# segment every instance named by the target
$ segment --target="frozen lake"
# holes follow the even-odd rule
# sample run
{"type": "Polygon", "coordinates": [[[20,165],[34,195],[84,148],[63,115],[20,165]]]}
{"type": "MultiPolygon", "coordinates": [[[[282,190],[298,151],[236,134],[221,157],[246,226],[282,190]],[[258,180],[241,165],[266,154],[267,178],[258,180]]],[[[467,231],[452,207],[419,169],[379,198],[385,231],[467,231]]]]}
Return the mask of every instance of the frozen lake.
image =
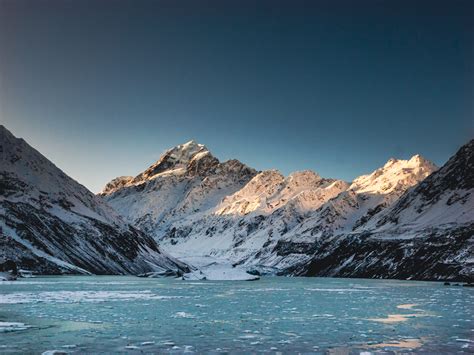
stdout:
{"type": "Polygon", "coordinates": [[[268,277],[254,282],[236,281],[182,281],[170,279],[146,279],[131,277],[45,277],[0,283],[0,353],[40,353],[50,350],[60,350],[66,352],[177,352],[273,352],[329,352],[338,354],[385,351],[448,352],[474,352],[474,288],[445,286],[441,283],[385,280],[268,277]]]}

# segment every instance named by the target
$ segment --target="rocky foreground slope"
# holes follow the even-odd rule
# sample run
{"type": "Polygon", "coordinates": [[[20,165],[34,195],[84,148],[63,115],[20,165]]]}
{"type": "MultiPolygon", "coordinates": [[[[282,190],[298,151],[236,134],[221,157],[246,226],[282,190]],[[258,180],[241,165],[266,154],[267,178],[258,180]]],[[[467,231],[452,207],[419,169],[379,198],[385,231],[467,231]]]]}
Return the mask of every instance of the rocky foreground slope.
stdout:
{"type": "Polygon", "coordinates": [[[153,239],[129,224],[125,223],[121,217],[99,198],[65,174],[41,154],[30,146],[22,139],[15,138],[4,126],[0,127],[0,261],[12,261],[21,269],[25,269],[44,274],[79,273],[110,274],[138,274],[148,272],[171,270],[178,272],[188,271],[188,267],[160,250],[153,239]]]}
{"type": "Polygon", "coordinates": [[[473,196],[472,191],[472,141],[464,147],[435,174],[437,167],[417,154],[409,160],[391,159],[382,167],[349,183],[340,180],[323,178],[311,171],[296,172],[287,177],[274,170],[258,172],[235,160],[221,163],[202,145],[190,142],[168,150],[156,163],[136,177],[119,178],[108,184],[101,195],[130,222],[153,234],[163,247],[174,255],[186,258],[207,257],[224,260],[257,272],[312,276],[316,275],[327,276],[375,277],[432,279],[467,279],[472,277],[473,196]]]}

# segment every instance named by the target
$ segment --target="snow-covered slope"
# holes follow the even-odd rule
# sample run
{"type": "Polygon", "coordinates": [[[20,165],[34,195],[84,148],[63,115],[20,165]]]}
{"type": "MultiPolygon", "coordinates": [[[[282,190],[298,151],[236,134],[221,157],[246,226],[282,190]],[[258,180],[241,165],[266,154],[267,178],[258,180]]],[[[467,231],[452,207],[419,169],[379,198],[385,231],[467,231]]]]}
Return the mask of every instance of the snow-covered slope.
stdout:
{"type": "MultiPolygon", "coordinates": [[[[407,191],[388,208],[365,219],[365,223],[356,225],[352,233],[344,232],[328,239],[319,240],[307,247],[311,256],[306,263],[291,266],[286,272],[296,275],[304,275],[407,278],[424,279],[451,279],[473,281],[474,277],[474,139],[458,151],[444,166],[407,191]]],[[[302,246],[289,243],[279,247],[288,254],[302,246]]]]}
{"type": "Polygon", "coordinates": [[[367,175],[361,176],[355,179],[348,189],[326,203],[301,225],[294,233],[301,236],[300,241],[304,238],[312,240],[316,237],[332,235],[343,231],[347,233],[359,229],[367,229],[375,218],[393,204],[405,191],[423,180],[438,168],[435,165],[418,155],[414,155],[410,160],[390,159],[384,166],[367,175]]]}
{"type": "Polygon", "coordinates": [[[20,268],[32,270],[41,273],[64,273],[133,274],[168,269],[185,271],[187,266],[162,252],[153,239],[123,221],[121,217],[99,198],[64,173],[22,139],[15,138],[4,126],[0,126],[0,227],[1,231],[0,244],[0,259],[11,260],[17,263],[20,268]]]}
{"type": "Polygon", "coordinates": [[[200,216],[189,216],[173,223],[164,235],[160,235],[160,241],[164,247],[173,254],[186,257],[191,254],[195,256],[210,256],[228,260],[233,263],[251,265],[265,263],[261,257],[263,249],[270,250],[275,243],[293,228],[298,225],[320,206],[329,200],[348,188],[349,184],[340,180],[324,179],[312,172],[299,172],[292,174],[286,178],[276,171],[265,171],[255,176],[251,181],[240,190],[226,198],[213,209],[200,216]]]}
{"type": "Polygon", "coordinates": [[[219,215],[245,215],[253,212],[267,215],[280,208],[289,204],[288,208],[294,208],[303,213],[316,209],[327,200],[328,195],[335,195],[348,187],[345,182],[332,179],[323,179],[317,174],[311,171],[296,172],[285,178],[282,174],[275,170],[262,171],[257,175],[246,185],[240,190],[232,195],[225,198],[216,209],[215,213],[219,215]]]}

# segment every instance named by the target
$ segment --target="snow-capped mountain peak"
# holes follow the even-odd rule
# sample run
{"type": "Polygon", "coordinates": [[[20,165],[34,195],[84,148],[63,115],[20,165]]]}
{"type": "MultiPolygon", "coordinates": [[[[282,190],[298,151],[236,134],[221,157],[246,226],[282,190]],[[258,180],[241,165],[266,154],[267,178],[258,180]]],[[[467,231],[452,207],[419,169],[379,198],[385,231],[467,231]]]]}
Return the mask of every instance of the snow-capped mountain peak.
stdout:
{"type": "Polygon", "coordinates": [[[133,176],[121,176],[116,178],[115,178],[108,183],[106,185],[102,191],[101,194],[109,194],[125,186],[131,182],[134,178],[133,176]]]}
{"type": "Polygon", "coordinates": [[[213,208],[225,197],[239,190],[258,173],[254,170],[237,160],[231,160],[221,163],[204,145],[191,141],[167,150],[158,161],[134,178],[125,177],[114,179],[106,186],[101,194],[110,204],[131,222],[150,232],[157,234],[159,230],[166,227],[174,221],[183,219],[193,213],[202,213],[213,208]]]}
{"type": "Polygon", "coordinates": [[[437,169],[435,165],[418,155],[408,160],[404,160],[391,158],[381,167],[369,174],[360,176],[354,180],[347,190],[342,192],[325,203],[301,225],[302,234],[309,230],[313,235],[317,233],[333,234],[342,231],[350,232],[357,229],[367,228],[368,224],[373,223],[378,215],[397,200],[406,191],[424,179],[437,169]]]}
{"type": "Polygon", "coordinates": [[[191,140],[183,144],[178,145],[165,151],[156,162],[147,168],[146,170],[134,177],[130,176],[123,176],[115,178],[106,184],[100,195],[109,195],[121,189],[126,187],[143,185],[145,182],[153,180],[166,175],[175,175],[173,176],[186,175],[201,174],[214,167],[220,163],[204,145],[191,140]]]}
{"type": "Polygon", "coordinates": [[[168,150],[164,155],[165,159],[172,162],[176,164],[185,164],[189,163],[193,159],[198,159],[203,156],[210,153],[208,149],[202,144],[198,143],[192,140],[177,146],[168,150]]]}
{"type": "Polygon", "coordinates": [[[168,173],[172,172],[176,174],[180,174],[185,173],[189,164],[194,163],[195,166],[202,159],[207,158],[212,160],[216,160],[204,145],[196,143],[196,142],[192,140],[186,143],[181,144],[168,150],[163,154],[161,156],[157,162],[152,165],[142,173],[135,177],[132,183],[136,184],[148,180],[152,179],[158,175],[166,172],[168,173]]]}
{"type": "Polygon", "coordinates": [[[287,179],[287,189],[296,188],[308,188],[317,187],[323,178],[317,173],[311,170],[304,170],[302,171],[297,171],[290,174],[287,179]]]}
{"type": "MultiPolygon", "coordinates": [[[[429,176],[413,189],[402,196],[392,208],[378,222],[379,227],[389,228],[394,227],[399,228],[405,224],[409,229],[418,228],[427,228],[442,225],[459,224],[472,222],[474,216],[474,139],[459,149],[457,153],[441,168],[429,176]]],[[[415,156],[418,161],[423,159],[415,156]]]]}
{"type": "Polygon", "coordinates": [[[384,166],[367,175],[363,175],[355,179],[349,189],[361,193],[386,194],[393,193],[400,195],[408,188],[419,182],[438,169],[432,162],[431,162],[419,155],[415,155],[408,160],[396,159],[392,158],[388,160],[384,166]]]}

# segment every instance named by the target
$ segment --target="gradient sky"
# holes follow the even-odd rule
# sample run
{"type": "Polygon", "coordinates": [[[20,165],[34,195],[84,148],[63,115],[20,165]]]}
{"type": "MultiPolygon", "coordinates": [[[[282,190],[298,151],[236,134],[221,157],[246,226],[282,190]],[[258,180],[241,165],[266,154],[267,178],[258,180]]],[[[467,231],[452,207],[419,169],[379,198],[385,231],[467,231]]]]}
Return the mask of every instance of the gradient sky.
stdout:
{"type": "Polygon", "coordinates": [[[0,0],[0,122],[16,135],[24,138],[68,174],[97,193],[109,179],[121,175],[135,175],[154,162],[165,149],[192,139],[205,144],[221,160],[236,158],[257,169],[277,168],[285,174],[295,170],[312,169],[324,176],[350,180],[383,164],[391,157],[406,158],[418,153],[440,165],[474,134],[474,1],[363,1],[174,1],[0,0]]]}

